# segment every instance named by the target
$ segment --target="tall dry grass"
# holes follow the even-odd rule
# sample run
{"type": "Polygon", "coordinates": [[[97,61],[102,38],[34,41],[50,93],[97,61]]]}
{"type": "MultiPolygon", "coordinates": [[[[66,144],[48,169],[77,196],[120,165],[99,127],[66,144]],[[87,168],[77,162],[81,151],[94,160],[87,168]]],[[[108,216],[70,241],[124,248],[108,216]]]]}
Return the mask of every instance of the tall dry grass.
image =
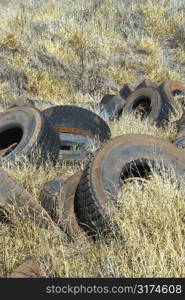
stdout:
{"type": "MultiPolygon", "coordinates": [[[[1,19],[0,24],[0,105],[5,106],[20,96],[51,101],[58,104],[83,104],[92,100],[98,102],[105,93],[117,93],[124,83],[131,83],[135,85],[144,78],[159,82],[168,79],[184,80],[185,63],[184,42],[185,36],[184,25],[184,1],[164,0],[157,1],[153,0],[124,0],[80,1],[76,0],[62,1],[46,1],[42,0],[16,1],[11,0],[8,4],[5,0],[0,2],[1,19]]],[[[0,277],[7,277],[12,270],[29,256],[43,259],[48,266],[48,276],[75,277],[185,277],[185,271],[185,220],[184,187],[179,188],[176,182],[171,182],[170,178],[162,178],[154,174],[143,187],[136,182],[123,191],[120,200],[122,204],[115,217],[121,232],[119,238],[106,241],[101,241],[94,243],[90,240],[73,243],[69,241],[62,230],[38,228],[35,224],[25,223],[23,227],[18,221],[17,226],[0,224],[0,277]]],[[[69,168],[60,162],[54,169],[49,167],[36,169],[28,163],[20,168],[11,169],[7,171],[39,201],[41,187],[48,180],[60,177],[65,179],[78,170],[82,170],[84,165],[69,168]]],[[[182,115],[182,107],[179,103],[176,117],[172,116],[171,121],[164,129],[155,128],[146,121],[140,122],[132,116],[126,116],[120,121],[111,123],[112,136],[130,133],[141,133],[159,136],[164,139],[170,140],[174,138],[177,130],[173,121],[182,115]]]]}

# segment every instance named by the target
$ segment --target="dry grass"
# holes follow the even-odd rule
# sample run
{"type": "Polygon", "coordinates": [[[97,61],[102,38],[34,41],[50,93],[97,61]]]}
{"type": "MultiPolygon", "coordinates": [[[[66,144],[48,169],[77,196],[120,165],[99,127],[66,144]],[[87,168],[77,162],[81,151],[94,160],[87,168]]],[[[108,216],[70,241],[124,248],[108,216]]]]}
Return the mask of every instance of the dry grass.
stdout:
{"type": "MultiPolygon", "coordinates": [[[[6,4],[0,3],[1,20],[0,25],[1,40],[0,45],[0,105],[6,105],[22,94],[34,99],[43,99],[60,104],[71,104],[82,105],[91,100],[98,102],[106,92],[116,93],[124,83],[136,83],[144,78],[159,82],[168,79],[184,80],[185,62],[185,53],[183,49],[185,38],[183,1],[161,0],[156,4],[156,0],[115,0],[90,1],[82,0],[56,1],[30,0],[26,2],[13,0],[6,4]],[[24,89],[20,88],[16,80],[16,71],[26,75],[29,83],[24,89]],[[7,77],[1,76],[1,68],[6,63],[7,77]]],[[[122,206],[116,216],[122,237],[106,242],[102,241],[95,243],[89,240],[77,243],[69,242],[62,231],[39,228],[35,224],[25,223],[23,227],[18,222],[16,226],[2,224],[0,228],[0,277],[5,277],[20,263],[27,257],[46,258],[52,261],[48,276],[71,277],[185,277],[185,242],[184,238],[185,226],[184,187],[178,188],[176,182],[172,183],[169,178],[161,178],[154,174],[143,189],[136,183],[124,190],[121,199],[122,206]]],[[[42,185],[48,180],[58,177],[67,178],[77,170],[59,163],[55,168],[41,168],[37,170],[27,163],[23,167],[9,170],[11,175],[38,199],[42,185]]],[[[112,136],[130,133],[140,133],[156,135],[169,140],[175,136],[176,129],[172,122],[176,118],[172,116],[170,124],[164,129],[155,128],[146,121],[140,122],[132,116],[125,116],[122,120],[111,124],[112,136]]],[[[177,118],[182,114],[182,108],[179,104],[177,118]]],[[[82,165],[76,169],[84,169],[82,165]]]]}

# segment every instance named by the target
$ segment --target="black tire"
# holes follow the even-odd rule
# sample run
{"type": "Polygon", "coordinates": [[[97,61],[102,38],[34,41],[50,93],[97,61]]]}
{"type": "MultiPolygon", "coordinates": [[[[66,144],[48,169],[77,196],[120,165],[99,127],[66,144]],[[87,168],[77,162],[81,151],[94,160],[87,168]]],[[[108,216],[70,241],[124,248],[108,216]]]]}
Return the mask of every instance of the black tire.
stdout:
{"type": "Polygon", "coordinates": [[[174,96],[178,94],[185,93],[185,87],[182,83],[172,80],[165,80],[158,88],[158,90],[161,96],[166,102],[171,103],[171,105],[174,105],[174,96]]]}
{"type": "Polygon", "coordinates": [[[49,162],[55,164],[58,158],[60,147],[60,142],[58,134],[56,130],[50,122],[43,113],[38,110],[34,108],[28,107],[16,107],[5,112],[5,114],[1,116],[0,121],[0,159],[1,163],[12,162],[19,161],[19,163],[25,159],[29,159],[32,163],[38,166],[43,163],[49,162]]]}
{"type": "Polygon", "coordinates": [[[90,235],[105,235],[112,230],[114,220],[111,209],[116,205],[118,192],[122,184],[121,180],[134,177],[143,177],[147,178],[151,171],[151,166],[156,168],[157,171],[166,170],[171,173],[172,168],[177,176],[184,176],[185,172],[185,153],[168,142],[156,137],[144,135],[124,135],[115,138],[109,141],[100,149],[98,151],[94,158],[91,159],[83,173],[77,190],[75,202],[75,211],[81,225],[90,235]]]}
{"type": "Polygon", "coordinates": [[[38,225],[49,225],[51,221],[50,217],[47,213],[42,207],[34,198],[31,194],[26,191],[22,186],[17,183],[15,179],[10,176],[4,171],[0,168],[0,205],[1,217],[8,220],[12,223],[16,223],[18,218],[22,223],[26,219],[30,218],[38,225]]]}
{"type": "Polygon", "coordinates": [[[102,105],[103,105],[107,104],[110,100],[111,99],[116,95],[111,94],[107,94],[105,95],[104,95],[99,104],[102,105]]]}
{"type": "Polygon", "coordinates": [[[65,106],[56,106],[49,108],[44,111],[45,116],[49,117],[53,124],[57,129],[59,133],[72,133],[87,136],[91,138],[98,138],[101,142],[105,141],[110,138],[111,134],[109,127],[105,121],[96,114],[86,109],[80,107],[67,105],[65,106]]]}
{"type": "Polygon", "coordinates": [[[167,121],[171,112],[172,112],[172,106],[168,103],[165,102],[161,97],[157,89],[153,88],[145,87],[147,88],[141,88],[137,90],[136,90],[128,97],[123,109],[123,115],[126,114],[130,113],[134,111],[140,106],[144,110],[140,114],[141,117],[144,118],[148,117],[150,121],[154,122],[157,126],[161,125],[164,120],[167,121]]]}
{"type": "Polygon", "coordinates": [[[46,182],[42,188],[40,195],[40,201],[42,206],[47,212],[50,216],[55,222],[58,222],[57,211],[63,186],[64,185],[64,181],[61,179],[56,179],[46,182]]]}
{"type": "Polygon", "coordinates": [[[68,178],[65,182],[59,179],[51,181],[45,184],[42,190],[40,197],[42,205],[46,209],[48,213],[60,228],[64,230],[73,241],[76,241],[84,238],[84,232],[79,225],[74,211],[74,204],[76,191],[81,177],[81,173],[78,173],[68,178]]]}
{"type": "Polygon", "coordinates": [[[126,100],[134,91],[134,89],[131,85],[127,84],[124,84],[122,88],[120,89],[119,93],[122,98],[126,100]]]}
{"type": "Polygon", "coordinates": [[[113,121],[115,119],[119,119],[122,113],[124,104],[125,103],[121,97],[117,96],[113,96],[106,104],[102,105],[102,110],[104,110],[108,117],[109,121],[113,121]]]}

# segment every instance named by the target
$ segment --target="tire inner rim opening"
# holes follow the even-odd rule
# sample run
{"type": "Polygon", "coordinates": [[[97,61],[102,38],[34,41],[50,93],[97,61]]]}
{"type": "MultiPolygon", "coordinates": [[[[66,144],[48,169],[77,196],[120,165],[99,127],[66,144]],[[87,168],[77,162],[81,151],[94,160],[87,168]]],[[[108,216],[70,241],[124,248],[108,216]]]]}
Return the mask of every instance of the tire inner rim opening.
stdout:
{"type": "Polygon", "coordinates": [[[145,96],[142,96],[140,97],[135,100],[133,105],[132,108],[135,112],[136,116],[140,116],[142,120],[146,118],[151,112],[152,109],[151,104],[151,100],[150,98],[145,96]]]}
{"type": "Polygon", "coordinates": [[[19,144],[22,138],[23,134],[23,130],[19,127],[15,127],[4,130],[0,134],[0,157],[6,156],[7,155],[15,149],[18,144],[19,144]]]}

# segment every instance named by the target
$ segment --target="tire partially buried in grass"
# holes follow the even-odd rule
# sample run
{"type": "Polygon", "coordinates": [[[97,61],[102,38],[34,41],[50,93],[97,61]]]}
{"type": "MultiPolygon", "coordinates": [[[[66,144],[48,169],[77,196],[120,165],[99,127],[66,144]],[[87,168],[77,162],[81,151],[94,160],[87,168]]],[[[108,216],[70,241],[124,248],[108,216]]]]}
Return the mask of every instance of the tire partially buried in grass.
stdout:
{"type": "Polygon", "coordinates": [[[111,96],[107,102],[108,103],[102,104],[101,103],[101,107],[100,116],[103,113],[107,115],[107,119],[110,121],[113,121],[115,119],[119,119],[122,113],[124,104],[125,103],[123,99],[121,97],[114,95],[105,95],[105,97],[107,96],[111,96]]]}
{"type": "Polygon", "coordinates": [[[0,222],[7,222],[16,223],[19,219],[19,221],[23,222],[27,219],[31,219],[36,225],[41,226],[46,226],[51,225],[52,221],[48,214],[30,193],[24,189],[21,185],[17,183],[15,179],[13,178],[6,172],[2,169],[0,169],[0,222]]]}
{"type": "Polygon", "coordinates": [[[145,135],[122,135],[124,136],[119,136],[109,141],[96,153],[95,157],[90,160],[82,175],[77,189],[75,203],[75,211],[81,225],[87,233],[94,236],[105,235],[113,230],[115,222],[112,213],[117,201],[118,193],[123,183],[124,188],[124,180],[135,177],[141,177],[148,178],[153,169],[160,173],[164,170],[170,172],[178,176],[184,176],[185,172],[185,154],[170,143],[157,137],[145,135]]]}
{"type": "Polygon", "coordinates": [[[32,163],[38,166],[43,163],[49,162],[55,164],[58,158],[60,147],[60,142],[58,134],[56,130],[43,113],[38,110],[34,108],[28,107],[17,107],[8,110],[3,113],[0,117],[0,162],[4,163],[8,162],[13,163],[17,161],[20,163],[23,158],[29,159],[32,163]]]}
{"type": "Polygon", "coordinates": [[[159,93],[160,93],[162,98],[166,101],[172,104],[174,104],[174,96],[183,93],[185,94],[185,85],[184,85],[180,82],[172,80],[167,80],[163,82],[158,88],[159,93]]]}
{"type": "Polygon", "coordinates": [[[48,213],[60,228],[64,230],[73,241],[75,241],[83,239],[85,234],[83,230],[78,223],[75,213],[74,209],[74,205],[76,191],[81,177],[81,173],[77,173],[70,177],[69,177],[64,183],[62,179],[58,179],[47,182],[43,187],[40,196],[40,200],[42,205],[48,213]]]}
{"type": "Polygon", "coordinates": [[[158,89],[152,88],[147,87],[145,88],[141,88],[136,90],[128,97],[123,109],[123,115],[126,114],[131,113],[138,110],[139,108],[139,112],[138,112],[141,117],[141,119],[148,117],[150,121],[155,123],[157,126],[161,125],[162,121],[167,120],[168,120],[169,116],[169,115],[173,110],[171,104],[167,102],[162,98],[157,90],[158,89]]]}

